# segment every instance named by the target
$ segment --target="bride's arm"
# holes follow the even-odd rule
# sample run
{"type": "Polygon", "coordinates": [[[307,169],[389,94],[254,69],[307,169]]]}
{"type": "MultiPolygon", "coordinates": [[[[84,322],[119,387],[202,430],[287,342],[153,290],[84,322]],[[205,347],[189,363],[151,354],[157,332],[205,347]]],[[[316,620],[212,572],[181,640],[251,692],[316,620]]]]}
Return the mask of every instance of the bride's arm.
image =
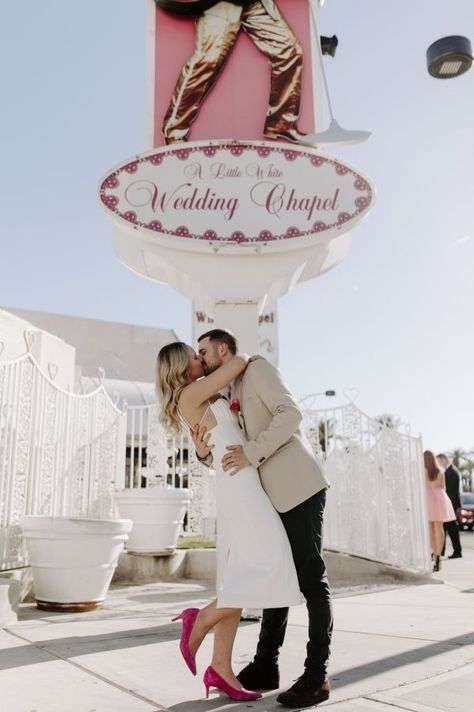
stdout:
{"type": "Polygon", "coordinates": [[[185,404],[196,404],[200,405],[206,402],[213,396],[225,387],[229,385],[233,380],[245,370],[248,362],[248,356],[245,354],[237,354],[206,377],[198,380],[192,383],[185,388],[182,393],[181,398],[185,404]]]}

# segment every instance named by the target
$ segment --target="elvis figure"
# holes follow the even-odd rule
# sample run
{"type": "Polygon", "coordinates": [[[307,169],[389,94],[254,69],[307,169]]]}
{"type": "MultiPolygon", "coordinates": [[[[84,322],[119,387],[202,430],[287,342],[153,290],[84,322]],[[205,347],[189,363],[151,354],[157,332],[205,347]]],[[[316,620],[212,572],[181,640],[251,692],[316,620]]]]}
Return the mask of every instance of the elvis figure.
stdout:
{"type": "Polygon", "coordinates": [[[183,66],[174,90],[163,124],[163,133],[166,144],[188,141],[192,125],[206,96],[216,81],[227,57],[230,53],[242,28],[261,52],[267,56],[271,70],[270,94],[263,132],[264,136],[271,139],[283,139],[297,143],[302,138],[297,128],[300,107],[303,58],[300,44],[283,16],[274,0],[220,0],[216,2],[209,0],[175,0],[154,0],[162,8],[183,13],[200,10],[196,16],[196,40],[194,53],[183,66]]]}

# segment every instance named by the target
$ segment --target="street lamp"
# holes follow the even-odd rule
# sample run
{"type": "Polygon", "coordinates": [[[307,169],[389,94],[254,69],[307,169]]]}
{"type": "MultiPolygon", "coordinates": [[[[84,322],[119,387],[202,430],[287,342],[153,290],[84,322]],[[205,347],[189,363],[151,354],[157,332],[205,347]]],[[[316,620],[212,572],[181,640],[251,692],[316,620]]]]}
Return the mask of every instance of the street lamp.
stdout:
{"type": "MultiPolygon", "coordinates": [[[[321,75],[326,96],[330,119],[329,125],[327,129],[314,133],[306,134],[299,140],[302,145],[319,146],[329,144],[351,144],[365,141],[371,136],[371,132],[360,130],[349,130],[340,126],[335,117],[322,57],[325,53],[333,57],[337,46],[337,37],[333,35],[333,38],[322,37],[319,44],[320,64],[321,75]]],[[[319,32],[317,18],[317,12],[314,3],[310,2],[310,16],[315,38],[319,36],[319,32]]]]}
{"type": "Polygon", "coordinates": [[[318,392],[306,395],[301,399],[297,402],[300,406],[302,404],[309,399],[314,399],[319,396],[324,396],[331,397],[336,396],[336,391],[334,390],[327,390],[323,392],[318,392]]]}
{"type": "Polygon", "coordinates": [[[461,36],[449,36],[440,39],[431,44],[426,53],[427,59],[428,71],[431,76],[440,79],[448,79],[462,74],[469,70],[472,64],[473,57],[471,43],[468,38],[461,36]]]}

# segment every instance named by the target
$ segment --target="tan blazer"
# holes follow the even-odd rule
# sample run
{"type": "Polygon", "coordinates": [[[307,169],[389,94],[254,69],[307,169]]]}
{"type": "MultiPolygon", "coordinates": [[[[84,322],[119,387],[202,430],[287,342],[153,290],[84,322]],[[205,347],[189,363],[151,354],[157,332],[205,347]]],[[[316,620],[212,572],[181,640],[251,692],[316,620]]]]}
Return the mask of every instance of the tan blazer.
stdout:
{"type": "Polygon", "coordinates": [[[317,460],[307,439],[299,428],[302,418],[302,414],[292,395],[283,381],[278,370],[263,358],[249,364],[245,372],[234,382],[233,395],[239,402],[244,429],[248,442],[244,447],[245,454],[252,465],[258,468],[263,487],[278,512],[285,512],[293,508],[329,485],[323,470],[323,464],[317,460]]]}

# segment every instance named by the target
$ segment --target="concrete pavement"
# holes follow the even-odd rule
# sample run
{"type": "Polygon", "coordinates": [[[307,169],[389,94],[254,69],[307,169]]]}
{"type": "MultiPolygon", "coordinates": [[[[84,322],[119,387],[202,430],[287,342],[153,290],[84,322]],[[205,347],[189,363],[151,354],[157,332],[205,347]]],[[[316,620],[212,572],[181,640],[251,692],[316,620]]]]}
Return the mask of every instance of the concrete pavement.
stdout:
{"type": "MultiPolygon", "coordinates": [[[[22,604],[19,621],[0,632],[0,712],[150,712],[169,709],[175,712],[216,712],[222,710],[272,712],[285,709],[275,702],[276,693],[268,693],[256,703],[233,703],[213,692],[206,702],[201,677],[210,657],[212,639],[209,635],[198,655],[198,677],[194,678],[186,669],[177,650],[181,627],[169,619],[185,606],[204,604],[213,594],[202,582],[185,581],[113,588],[103,609],[90,613],[74,614],[40,612],[31,604],[22,604]]],[[[320,706],[338,712],[392,712],[405,709],[414,712],[462,712],[473,708],[474,692],[474,549],[464,546],[464,559],[444,561],[441,573],[435,575],[446,584],[402,585],[362,591],[351,589],[336,590],[334,603],[335,629],[330,672],[333,688],[330,701],[320,706]]],[[[292,609],[281,661],[282,686],[287,686],[301,673],[305,652],[307,618],[304,606],[292,609]]],[[[238,670],[252,657],[260,624],[246,621],[239,627],[234,658],[238,670]]],[[[474,533],[465,533],[462,539],[472,546],[474,533]]]]}

